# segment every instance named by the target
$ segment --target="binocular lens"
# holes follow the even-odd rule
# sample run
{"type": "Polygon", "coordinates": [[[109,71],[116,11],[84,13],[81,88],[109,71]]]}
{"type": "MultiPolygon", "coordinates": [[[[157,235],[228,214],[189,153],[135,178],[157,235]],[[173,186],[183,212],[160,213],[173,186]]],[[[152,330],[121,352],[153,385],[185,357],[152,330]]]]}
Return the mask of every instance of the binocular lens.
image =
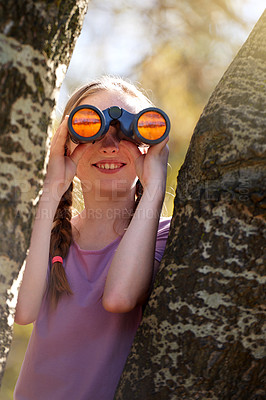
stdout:
{"type": "Polygon", "coordinates": [[[74,114],[74,115],[72,119],[72,125],[75,132],[79,135],[83,137],[88,137],[86,138],[92,137],[98,133],[101,127],[101,121],[100,117],[97,112],[91,109],[84,108],[79,110],[74,114]]]}
{"type": "Polygon", "coordinates": [[[166,121],[164,117],[159,113],[155,111],[149,111],[144,113],[143,113],[138,120],[137,127],[140,134],[143,138],[150,140],[155,140],[161,138],[164,134],[166,130],[166,121]]]}
{"type": "Polygon", "coordinates": [[[113,121],[118,121],[120,124],[119,136],[120,138],[132,141],[138,144],[142,143],[152,145],[160,142],[168,135],[170,128],[170,122],[168,116],[160,109],[153,107],[147,108],[136,114],[131,113],[117,106],[110,107],[102,111],[93,105],[84,104],[78,106],[71,111],[68,121],[68,126],[72,141],[75,143],[85,143],[99,140],[104,137],[113,121]]]}

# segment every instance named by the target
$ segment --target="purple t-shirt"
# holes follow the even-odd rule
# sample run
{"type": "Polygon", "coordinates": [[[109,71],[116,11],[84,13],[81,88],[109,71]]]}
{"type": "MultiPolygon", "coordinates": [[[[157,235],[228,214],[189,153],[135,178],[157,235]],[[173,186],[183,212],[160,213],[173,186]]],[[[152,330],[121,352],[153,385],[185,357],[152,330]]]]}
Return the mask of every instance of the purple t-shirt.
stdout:
{"type": "MultiPolygon", "coordinates": [[[[102,249],[94,251],[83,250],[74,242],[71,246],[64,264],[69,283],[74,294],[70,296],[64,296],[59,302],[55,311],[50,312],[44,298],[38,317],[34,324],[32,333],[14,393],[14,400],[112,400],[138,327],[142,316],[142,307],[138,306],[128,313],[114,313],[108,312],[103,308],[101,299],[108,271],[113,257],[121,238],[121,236],[102,249]]],[[[156,246],[155,259],[161,261],[169,231],[170,218],[161,218],[159,225],[156,246]]]]}

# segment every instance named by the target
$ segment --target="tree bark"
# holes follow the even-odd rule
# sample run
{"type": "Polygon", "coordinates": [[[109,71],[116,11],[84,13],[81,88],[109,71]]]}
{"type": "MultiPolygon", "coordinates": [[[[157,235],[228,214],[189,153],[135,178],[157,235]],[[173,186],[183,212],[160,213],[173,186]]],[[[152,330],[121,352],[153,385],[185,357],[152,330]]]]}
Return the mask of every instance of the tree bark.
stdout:
{"type": "Polygon", "coordinates": [[[263,260],[263,252],[265,225],[265,165],[266,35],[266,11],[254,29],[215,89],[196,126],[185,161],[179,173],[173,218],[166,249],[155,285],[114,399],[126,400],[139,399],[163,399],[256,400],[265,398],[265,385],[263,381],[265,360],[263,326],[265,319],[265,284],[263,260]]]}
{"type": "Polygon", "coordinates": [[[2,377],[11,340],[15,306],[17,297],[18,274],[29,246],[31,228],[39,191],[42,185],[46,164],[45,160],[49,138],[47,134],[51,132],[51,113],[54,108],[56,92],[63,78],[78,36],[88,4],[88,0],[45,1],[21,0],[1,0],[0,5],[0,76],[1,88],[0,111],[0,160],[1,164],[0,183],[0,218],[1,222],[0,243],[0,309],[1,317],[0,330],[1,352],[0,381],[2,377]]]}

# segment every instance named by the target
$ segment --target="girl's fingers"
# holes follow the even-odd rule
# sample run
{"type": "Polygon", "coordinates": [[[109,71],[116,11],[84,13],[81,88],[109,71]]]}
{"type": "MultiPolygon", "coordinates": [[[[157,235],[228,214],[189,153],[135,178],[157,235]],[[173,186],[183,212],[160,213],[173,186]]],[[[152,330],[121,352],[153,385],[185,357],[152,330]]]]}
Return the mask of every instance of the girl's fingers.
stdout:
{"type": "Polygon", "coordinates": [[[71,160],[77,165],[79,161],[80,160],[87,149],[88,148],[88,144],[79,144],[73,151],[70,155],[71,160]]]}
{"type": "Polygon", "coordinates": [[[167,148],[168,150],[168,146],[167,144],[169,140],[169,136],[167,136],[163,141],[159,143],[149,147],[148,152],[149,154],[149,152],[154,154],[158,154],[163,150],[165,149],[163,148],[167,148]]]}
{"type": "Polygon", "coordinates": [[[166,154],[168,157],[169,149],[167,144],[169,140],[169,136],[168,136],[161,142],[155,145],[150,146],[148,147],[144,147],[144,146],[140,148],[135,144],[129,141],[125,140],[128,151],[129,150],[133,157],[135,161],[135,163],[138,158],[143,158],[143,156],[148,155],[161,155],[166,154]]]}

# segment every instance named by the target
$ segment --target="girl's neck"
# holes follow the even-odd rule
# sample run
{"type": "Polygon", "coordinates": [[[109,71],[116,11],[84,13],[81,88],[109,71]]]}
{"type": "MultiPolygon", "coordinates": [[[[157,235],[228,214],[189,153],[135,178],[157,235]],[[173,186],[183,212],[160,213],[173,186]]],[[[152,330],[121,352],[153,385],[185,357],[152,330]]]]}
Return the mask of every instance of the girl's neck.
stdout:
{"type": "Polygon", "coordinates": [[[99,213],[101,213],[103,219],[114,220],[122,216],[125,212],[134,210],[136,189],[134,185],[130,190],[120,192],[112,190],[108,191],[98,191],[93,188],[88,191],[84,190],[85,188],[83,187],[83,195],[85,207],[84,215],[90,219],[94,218],[99,218],[99,213]]]}
{"type": "Polygon", "coordinates": [[[103,247],[118,237],[123,235],[128,226],[133,214],[135,205],[135,190],[130,193],[127,193],[127,197],[124,195],[119,197],[109,196],[109,199],[107,196],[99,198],[84,194],[84,200],[85,208],[77,217],[73,218],[72,223],[74,227],[73,232],[73,239],[84,249],[98,249],[103,247]]]}

